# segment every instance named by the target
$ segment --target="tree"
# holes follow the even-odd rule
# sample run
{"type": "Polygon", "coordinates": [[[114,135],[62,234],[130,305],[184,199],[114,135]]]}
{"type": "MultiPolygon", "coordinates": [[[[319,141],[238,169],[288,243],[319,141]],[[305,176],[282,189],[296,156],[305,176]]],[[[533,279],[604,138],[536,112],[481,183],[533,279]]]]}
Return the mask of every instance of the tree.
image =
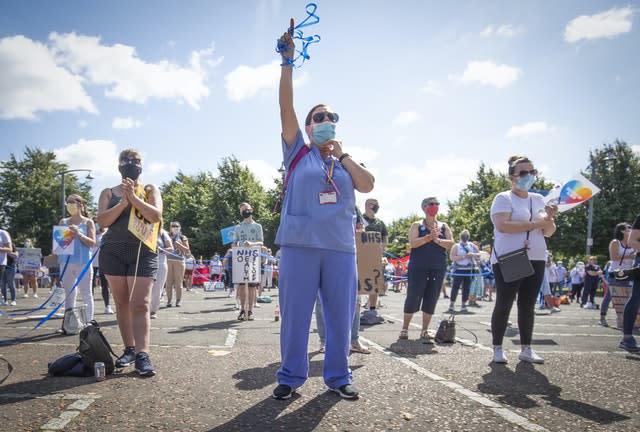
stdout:
{"type": "MultiPolygon", "coordinates": [[[[589,172],[582,173],[601,189],[600,193],[593,197],[593,213],[592,236],[594,240],[590,254],[598,256],[601,263],[609,259],[608,254],[608,245],[613,237],[613,231],[616,224],[623,221],[632,222],[640,212],[640,156],[629,146],[624,141],[616,140],[612,143],[604,145],[590,154],[589,172]]],[[[549,241],[550,248],[561,252],[563,256],[584,260],[587,232],[588,202],[559,215],[557,223],[558,231],[549,241]]]]}
{"type": "MultiPolygon", "coordinates": [[[[52,152],[47,152],[37,149],[26,148],[22,160],[18,160],[12,152],[8,160],[0,163],[0,199],[3,205],[0,211],[0,224],[8,229],[16,245],[20,245],[27,238],[31,238],[36,247],[40,247],[45,255],[50,253],[51,247],[52,226],[58,223],[61,217],[59,210],[61,188],[60,177],[57,173],[68,169],[67,165],[56,161],[56,155],[52,152]]],[[[78,193],[89,202],[93,201],[90,192],[90,186],[85,182],[79,183],[77,177],[70,173],[65,175],[66,194],[78,193]]]]}
{"type": "Polygon", "coordinates": [[[404,257],[409,252],[409,243],[408,236],[410,228],[413,222],[421,218],[416,214],[411,215],[394,221],[388,226],[388,243],[385,247],[385,252],[386,252],[394,257],[404,257]]]}

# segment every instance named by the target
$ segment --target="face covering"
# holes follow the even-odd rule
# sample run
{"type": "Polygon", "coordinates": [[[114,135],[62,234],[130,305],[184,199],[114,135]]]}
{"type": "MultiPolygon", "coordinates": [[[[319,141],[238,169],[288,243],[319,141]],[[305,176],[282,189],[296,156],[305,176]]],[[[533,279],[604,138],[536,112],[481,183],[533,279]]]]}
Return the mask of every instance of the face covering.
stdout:
{"type": "Polygon", "coordinates": [[[174,227],[175,228],[171,228],[171,233],[174,235],[178,235],[180,232],[180,228],[174,227]]]}
{"type": "Polygon", "coordinates": [[[328,122],[317,124],[313,126],[311,137],[314,143],[321,144],[327,141],[335,138],[335,124],[328,122]]]}
{"type": "Polygon", "coordinates": [[[125,164],[127,165],[123,165],[119,166],[119,171],[121,174],[123,179],[124,178],[129,178],[134,181],[137,180],[140,175],[142,171],[142,167],[132,164],[125,164]]]}
{"type": "Polygon", "coordinates": [[[434,217],[437,215],[439,208],[438,206],[428,206],[426,210],[427,214],[432,217],[434,217]]]}
{"type": "Polygon", "coordinates": [[[515,185],[515,186],[518,190],[525,191],[525,192],[529,190],[535,182],[536,181],[536,177],[530,174],[527,175],[523,177],[518,177],[518,179],[515,185]]]}
{"type": "Polygon", "coordinates": [[[79,211],[77,204],[72,203],[68,203],[66,206],[67,211],[71,216],[75,216],[79,211]]]}
{"type": "Polygon", "coordinates": [[[467,234],[462,234],[461,237],[461,241],[466,243],[469,239],[469,235],[467,234]]]}
{"type": "Polygon", "coordinates": [[[242,213],[241,212],[243,218],[246,219],[252,216],[253,212],[250,210],[243,210],[242,213]]]}
{"type": "Polygon", "coordinates": [[[32,245],[30,241],[25,241],[24,243],[24,247],[27,248],[31,248],[32,245]]]}
{"type": "Polygon", "coordinates": [[[377,213],[378,209],[379,211],[379,206],[377,205],[373,205],[371,208],[371,209],[373,213],[377,213]]]}

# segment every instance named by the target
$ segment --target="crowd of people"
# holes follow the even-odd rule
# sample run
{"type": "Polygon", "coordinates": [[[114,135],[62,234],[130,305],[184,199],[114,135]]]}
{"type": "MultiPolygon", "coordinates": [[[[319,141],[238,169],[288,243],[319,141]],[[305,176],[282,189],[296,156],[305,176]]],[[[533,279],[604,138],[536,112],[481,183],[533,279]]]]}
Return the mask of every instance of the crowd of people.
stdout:
{"type": "MultiPolygon", "coordinates": [[[[381,205],[376,198],[367,198],[362,215],[355,204],[355,192],[370,193],[376,181],[366,166],[355,161],[335,135],[340,116],[326,103],[313,106],[304,119],[304,136],[293,104],[293,68],[291,62],[295,47],[290,30],[285,32],[278,41],[282,62],[279,89],[279,107],[282,130],[281,146],[286,172],[282,210],[275,242],[280,248],[275,255],[265,247],[262,226],[253,219],[253,207],[245,201],[238,206],[241,221],[232,232],[232,244],[223,257],[216,253],[207,266],[208,281],[221,285],[237,298],[238,321],[252,321],[261,291],[277,281],[281,319],[280,344],[281,364],[277,371],[273,398],[288,400],[309,377],[308,340],[314,309],[324,360],[322,377],[328,389],[349,400],[359,396],[348,361],[349,352],[371,353],[358,339],[361,318],[376,319],[380,300],[377,291],[367,293],[362,315],[358,284],[356,238],[357,232],[377,232],[381,239],[380,257],[388,240],[387,226],[376,216],[381,205]],[[251,275],[248,263],[242,278],[233,269],[246,249],[259,250],[260,269],[251,275]]],[[[593,255],[570,270],[547,249],[546,238],[555,234],[558,206],[546,204],[541,195],[530,191],[538,176],[532,160],[524,156],[512,156],[507,163],[510,188],[496,195],[490,208],[494,245],[484,247],[473,241],[467,228],[456,237],[448,224],[438,219],[440,206],[437,196],[428,196],[420,202],[421,218],[409,226],[409,262],[384,258],[380,264],[391,290],[406,293],[400,340],[409,339],[409,327],[415,313],[422,311],[420,341],[433,345],[431,322],[440,294],[449,299],[448,313],[463,313],[485,301],[495,301],[491,317],[494,363],[508,363],[503,343],[512,307],[515,302],[521,349],[518,359],[532,364],[545,362],[531,347],[536,305],[553,313],[560,312],[558,301],[571,284],[566,299],[586,309],[597,308],[595,295],[600,285],[606,288],[600,311],[600,324],[608,326],[606,315],[611,299],[624,289],[630,293],[622,318],[623,337],[618,346],[629,351],[640,351],[632,334],[640,302],[640,282],[632,277],[620,281],[613,276],[637,266],[640,247],[640,215],[632,225],[623,221],[615,226],[609,249],[609,263],[602,269],[593,255]],[[452,287],[449,296],[445,289],[447,279],[452,287]]],[[[142,155],[129,148],[120,153],[117,166],[123,181],[100,194],[96,219],[89,218],[85,199],[75,193],[65,198],[68,216],[59,221],[73,241],[73,253],[48,261],[65,290],[65,310],[74,309],[79,291],[86,321],[94,318],[94,285],[100,285],[106,314],[115,313],[125,349],[116,362],[118,369],[133,365],[141,376],[153,376],[156,372],[150,357],[150,320],[157,317],[164,294],[167,308],[182,306],[183,289],[192,290],[192,281],[200,275],[203,263],[195,261],[180,222],[171,220],[168,232],[164,229],[162,196],[157,185],[141,183],[142,155]]],[[[0,276],[3,304],[16,305],[15,269],[19,256],[7,231],[0,230],[0,276]]],[[[21,271],[25,298],[30,287],[37,298],[37,268],[21,271]]]]}

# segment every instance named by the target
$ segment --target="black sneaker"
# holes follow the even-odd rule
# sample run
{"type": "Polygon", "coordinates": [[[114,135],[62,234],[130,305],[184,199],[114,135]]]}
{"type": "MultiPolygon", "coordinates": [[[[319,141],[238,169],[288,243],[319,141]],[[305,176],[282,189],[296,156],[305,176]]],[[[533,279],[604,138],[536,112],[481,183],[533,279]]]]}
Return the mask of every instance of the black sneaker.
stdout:
{"type": "Polygon", "coordinates": [[[287,385],[283,384],[279,384],[274,390],[273,393],[273,397],[276,399],[280,400],[284,400],[288,399],[292,397],[293,393],[295,393],[295,389],[287,385]]]}
{"type": "Polygon", "coordinates": [[[135,362],[136,356],[135,347],[126,347],[122,356],[118,358],[115,362],[115,368],[123,368],[129,366],[135,362]]]}
{"type": "Polygon", "coordinates": [[[144,352],[141,352],[136,355],[135,362],[135,368],[138,373],[142,376],[155,376],[156,372],[152,365],[150,360],[148,354],[144,352]]]}
{"type": "Polygon", "coordinates": [[[245,312],[244,310],[241,310],[239,314],[237,319],[240,321],[244,321],[246,317],[245,312]]]}
{"type": "Polygon", "coordinates": [[[359,394],[358,389],[352,384],[346,384],[337,388],[331,388],[330,391],[337,393],[344,399],[357,399],[359,394]]]}

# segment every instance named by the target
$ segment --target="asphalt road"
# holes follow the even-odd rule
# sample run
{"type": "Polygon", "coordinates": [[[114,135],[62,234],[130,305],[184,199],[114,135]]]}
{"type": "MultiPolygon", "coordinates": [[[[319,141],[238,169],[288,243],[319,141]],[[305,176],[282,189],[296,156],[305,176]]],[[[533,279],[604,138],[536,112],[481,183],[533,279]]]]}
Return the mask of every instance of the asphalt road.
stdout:
{"type": "MultiPolygon", "coordinates": [[[[515,306],[504,345],[510,362],[506,365],[491,365],[490,315],[494,303],[482,302],[483,307],[456,317],[458,344],[429,346],[419,341],[420,317],[415,315],[407,340],[399,340],[404,294],[391,292],[380,298],[386,323],[361,328],[361,341],[373,351],[370,355],[353,353],[350,358],[356,384],[361,392],[359,400],[349,402],[326,390],[321,376],[323,356],[319,351],[318,338],[312,323],[309,347],[311,367],[309,380],[290,401],[276,401],[271,396],[279,363],[279,322],[273,321],[277,290],[270,292],[275,302],[256,308],[254,321],[237,322],[234,301],[223,292],[206,293],[201,289],[184,293],[182,308],[160,309],[159,318],[152,321],[152,360],[159,373],[153,378],[142,379],[129,367],[97,383],[94,378],[47,377],[47,362],[74,351],[79,337],[55,334],[61,318],[52,319],[35,331],[30,331],[42,315],[42,311],[27,319],[0,317],[0,340],[27,334],[18,344],[0,346],[0,379],[7,378],[0,386],[0,430],[10,432],[48,430],[83,431],[141,430],[176,431],[550,431],[637,431],[640,427],[638,396],[640,392],[640,357],[617,349],[620,333],[615,327],[614,311],[609,310],[610,329],[598,325],[599,312],[566,304],[558,314],[537,314],[533,347],[547,360],[543,366],[518,362],[519,342],[515,306]]],[[[97,299],[96,317],[117,353],[123,349],[114,315],[102,315],[102,301],[97,299]]],[[[20,311],[37,306],[49,290],[41,290],[40,299],[19,299],[17,308],[3,307],[2,312],[20,311]]],[[[449,302],[441,298],[432,327],[434,331],[449,302]]]]}

